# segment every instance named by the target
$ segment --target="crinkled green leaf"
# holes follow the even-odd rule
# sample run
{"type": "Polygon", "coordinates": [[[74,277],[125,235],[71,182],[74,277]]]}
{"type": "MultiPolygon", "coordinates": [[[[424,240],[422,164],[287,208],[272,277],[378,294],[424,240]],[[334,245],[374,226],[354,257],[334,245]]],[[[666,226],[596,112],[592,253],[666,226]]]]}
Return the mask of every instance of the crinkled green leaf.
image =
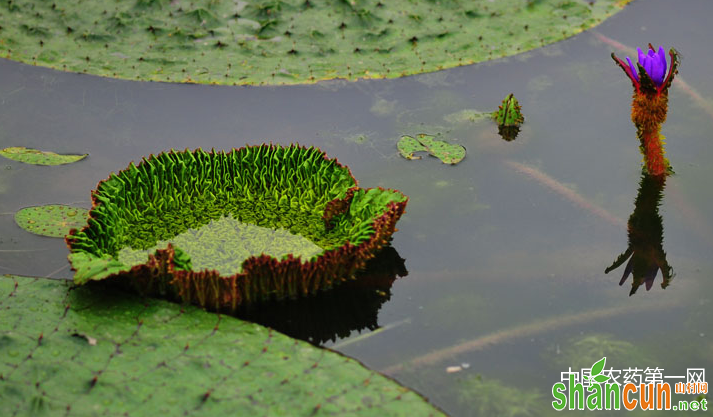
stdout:
{"type": "Polygon", "coordinates": [[[10,147],[0,150],[0,155],[12,160],[14,160],[30,164],[52,166],[73,163],[85,158],[88,154],[78,155],[65,155],[54,153],[55,152],[43,151],[22,147],[10,147]]]}
{"type": "Polygon", "coordinates": [[[239,306],[267,300],[306,296],[332,287],[349,278],[380,250],[394,231],[396,222],[404,211],[408,198],[399,192],[382,188],[361,190],[348,169],[318,149],[296,146],[261,145],[244,147],[227,152],[175,151],[150,156],[101,182],[92,193],[93,208],[85,226],[67,237],[71,254],[83,253],[87,256],[70,256],[77,284],[116,276],[141,293],[159,295],[192,303],[214,310],[235,312],[239,306]],[[181,254],[174,250],[176,244],[182,249],[181,254]]]}
{"type": "Polygon", "coordinates": [[[35,206],[24,208],[15,213],[14,217],[17,224],[26,231],[43,236],[54,237],[63,237],[67,235],[71,229],[75,228],[79,229],[86,223],[88,216],[88,210],[83,208],[52,204],[54,205],[35,206]]]}
{"type": "Polygon", "coordinates": [[[59,415],[63,416],[126,415],[156,416],[341,415],[368,416],[410,416],[443,415],[420,396],[393,381],[365,368],[355,360],[297,341],[258,325],[155,299],[145,299],[101,286],[73,288],[65,281],[0,276],[0,416],[59,415]]]}
{"type": "Polygon", "coordinates": [[[465,1],[357,0],[252,0],[248,1],[182,0],[102,0],[84,1],[62,0],[11,0],[0,10],[0,43],[4,57],[35,65],[125,79],[230,84],[290,84],[337,78],[388,78],[449,68],[516,54],[564,39],[596,25],[622,9],[629,0],[567,1],[541,1],[507,0],[470,2],[465,1]]]}
{"type": "Polygon", "coordinates": [[[408,136],[402,136],[398,142],[397,147],[401,155],[407,159],[421,159],[421,156],[413,155],[417,152],[427,152],[431,155],[440,159],[443,163],[450,164],[456,164],[465,159],[466,151],[463,146],[456,144],[450,144],[444,141],[435,140],[433,135],[420,134],[415,138],[408,136]]]}

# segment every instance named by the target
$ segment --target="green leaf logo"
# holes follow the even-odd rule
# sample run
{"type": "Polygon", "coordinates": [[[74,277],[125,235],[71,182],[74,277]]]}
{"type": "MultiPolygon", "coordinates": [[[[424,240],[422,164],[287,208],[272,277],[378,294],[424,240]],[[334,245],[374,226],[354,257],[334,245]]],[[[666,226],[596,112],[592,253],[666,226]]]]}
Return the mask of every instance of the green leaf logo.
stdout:
{"type": "Polygon", "coordinates": [[[589,376],[590,384],[597,383],[602,383],[608,380],[611,377],[601,374],[605,366],[606,361],[606,357],[604,357],[593,364],[591,368],[591,372],[589,376]]]}
{"type": "Polygon", "coordinates": [[[609,376],[602,375],[598,375],[593,379],[598,383],[602,383],[608,380],[609,378],[609,376]]]}

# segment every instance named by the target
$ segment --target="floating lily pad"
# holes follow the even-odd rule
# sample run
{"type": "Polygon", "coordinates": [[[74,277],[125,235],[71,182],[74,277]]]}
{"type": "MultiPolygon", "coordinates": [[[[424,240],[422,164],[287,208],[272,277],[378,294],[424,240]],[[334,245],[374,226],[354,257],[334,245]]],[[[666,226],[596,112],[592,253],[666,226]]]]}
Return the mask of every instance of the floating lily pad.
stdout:
{"type": "Polygon", "coordinates": [[[431,155],[440,159],[443,163],[450,164],[456,164],[463,160],[466,155],[466,151],[463,146],[456,144],[450,144],[444,141],[434,139],[434,136],[423,134],[419,134],[416,138],[409,136],[402,136],[397,144],[400,154],[407,159],[421,159],[421,156],[414,154],[418,152],[427,152],[431,155]]]}
{"type": "Polygon", "coordinates": [[[250,415],[271,416],[347,415],[352,416],[444,416],[421,396],[351,359],[331,351],[317,348],[261,326],[225,316],[219,316],[194,307],[139,296],[99,285],[78,287],[63,281],[0,276],[0,416],[68,416],[246,416],[250,415]]]}
{"type": "Polygon", "coordinates": [[[229,84],[293,84],[336,78],[390,78],[460,66],[519,53],[559,41],[595,26],[622,9],[629,0],[576,1],[572,0],[546,1],[505,0],[476,2],[391,0],[252,0],[248,1],[180,0],[99,0],[83,2],[68,0],[12,0],[0,12],[0,41],[4,57],[35,65],[76,72],[128,79],[229,84]]]}
{"type": "Polygon", "coordinates": [[[0,150],[0,155],[12,160],[18,161],[30,164],[49,166],[67,164],[76,162],[86,157],[89,154],[79,155],[63,155],[52,152],[44,151],[22,147],[10,147],[0,150]]]}
{"type": "Polygon", "coordinates": [[[63,205],[45,205],[43,206],[35,206],[24,208],[15,213],[15,220],[18,225],[25,230],[34,234],[51,237],[64,237],[74,228],[78,229],[86,224],[88,216],[88,210],[81,208],[63,205]]]}
{"type": "Polygon", "coordinates": [[[67,237],[75,284],[107,279],[118,280],[144,293],[156,293],[215,310],[234,312],[241,306],[270,299],[294,298],[329,289],[352,277],[386,244],[406,206],[407,197],[395,190],[359,188],[349,170],[317,149],[294,146],[261,145],[235,149],[229,152],[175,151],[150,156],[101,182],[92,194],[93,207],[88,221],[82,229],[67,237]],[[249,243],[239,243],[239,239],[250,239],[249,243]]]}

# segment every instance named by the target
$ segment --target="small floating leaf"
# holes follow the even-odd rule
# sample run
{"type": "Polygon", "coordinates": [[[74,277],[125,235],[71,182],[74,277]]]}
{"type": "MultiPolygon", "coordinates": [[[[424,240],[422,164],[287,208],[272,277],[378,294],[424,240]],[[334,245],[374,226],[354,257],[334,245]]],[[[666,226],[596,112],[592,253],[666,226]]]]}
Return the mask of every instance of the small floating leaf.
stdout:
{"type": "Polygon", "coordinates": [[[63,237],[68,234],[72,228],[80,228],[87,222],[88,212],[86,209],[62,205],[47,205],[43,206],[36,206],[24,208],[18,211],[15,215],[15,220],[18,225],[25,230],[34,234],[51,237],[63,237]]]}
{"type": "Polygon", "coordinates": [[[455,144],[450,144],[444,141],[435,140],[433,135],[420,134],[415,138],[408,136],[402,136],[397,144],[400,154],[407,159],[421,159],[421,157],[413,155],[416,152],[427,152],[431,155],[440,159],[443,163],[450,164],[456,164],[465,159],[466,151],[463,146],[455,144]]]}
{"type": "Polygon", "coordinates": [[[67,164],[79,161],[87,156],[89,154],[77,155],[61,155],[53,152],[43,151],[22,147],[10,147],[0,150],[0,155],[1,155],[9,159],[30,164],[47,166],[67,164]]]}
{"type": "Polygon", "coordinates": [[[428,151],[417,139],[409,136],[402,136],[402,137],[397,144],[400,153],[404,158],[409,159],[421,159],[421,156],[414,155],[415,151],[416,152],[428,151]]]}

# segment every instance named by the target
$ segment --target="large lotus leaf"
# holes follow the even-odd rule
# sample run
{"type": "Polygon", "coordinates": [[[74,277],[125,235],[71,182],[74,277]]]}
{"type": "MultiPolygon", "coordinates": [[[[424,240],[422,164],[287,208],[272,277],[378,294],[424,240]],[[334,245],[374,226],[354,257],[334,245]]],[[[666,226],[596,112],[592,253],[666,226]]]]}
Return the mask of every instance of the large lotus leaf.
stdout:
{"type": "Polygon", "coordinates": [[[5,276],[0,279],[0,416],[60,415],[65,416],[180,416],[293,415],[416,416],[443,415],[417,394],[339,354],[314,347],[258,325],[159,300],[142,298],[119,291],[106,291],[101,288],[74,287],[62,281],[5,276]]]}
{"type": "Polygon", "coordinates": [[[53,205],[35,206],[24,208],[16,212],[14,217],[17,224],[26,231],[43,236],[54,237],[63,237],[69,233],[72,228],[80,228],[86,223],[88,216],[88,210],[82,208],[63,205],[51,204],[53,205]]]}
{"type": "Polygon", "coordinates": [[[0,44],[5,57],[27,63],[65,70],[127,79],[228,84],[292,84],[335,78],[388,78],[443,69],[515,54],[561,40],[594,26],[621,9],[630,0],[600,0],[591,2],[578,0],[537,1],[513,0],[484,1],[368,0],[252,0],[248,1],[184,0],[10,0],[0,12],[0,44]]]}
{"type": "Polygon", "coordinates": [[[48,165],[46,166],[67,164],[75,162],[85,158],[88,154],[78,155],[65,155],[47,151],[43,151],[22,147],[9,147],[0,150],[0,155],[9,159],[36,165],[48,165]]]}
{"type": "Polygon", "coordinates": [[[450,164],[457,164],[465,158],[466,154],[465,148],[461,145],[448,143],[444,141],[436,140],[433,135],[419,134],[416,138],[409,136],[402,136],[398,142],[397,147],[401,155],[407,159],[421,159],[421,156],[415,154],[418,152],[427,152],[431,155],[440,159],[443,163],[450,164]]]}
{"type": "Polygon", "coordinates": [[[235,312],[240,306],[270,299],[304,296],[328,289],[354,276],[387,242],[405,208],[407,198],[398,191],[379,188],[365,190],[358,187],[349,170],[317,149],[297,146],[260,145],[235,149],[229,152],[175,151],[149,157],[101,182],[92,194],[93,207],[86,225],[67,237],[75,284],[115,278],[142,292],[176,298],[215,310],[235,312]]]}

